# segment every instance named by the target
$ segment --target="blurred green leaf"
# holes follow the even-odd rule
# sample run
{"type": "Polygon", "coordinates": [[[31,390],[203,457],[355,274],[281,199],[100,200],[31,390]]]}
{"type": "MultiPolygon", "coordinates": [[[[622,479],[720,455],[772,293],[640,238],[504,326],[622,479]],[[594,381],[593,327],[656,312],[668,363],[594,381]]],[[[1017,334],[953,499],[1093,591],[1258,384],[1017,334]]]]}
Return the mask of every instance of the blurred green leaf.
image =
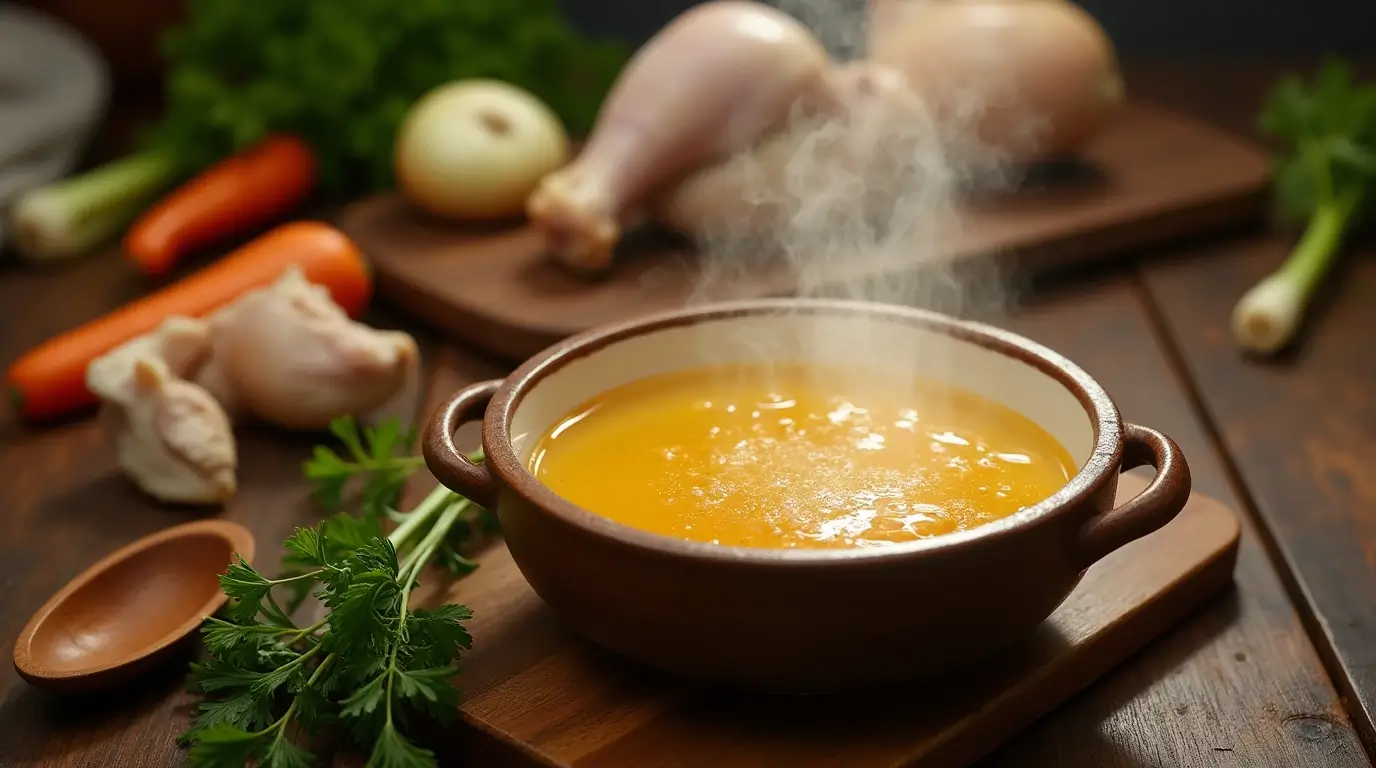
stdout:
{"type": "Polygon", "coordinates": [[[1282,142],[1282,150],[1274,160],[1273,190],[1278,211],[1290,220],[1303,220],[1338,196],[1355,190],[1359,197],[1366,199],[1365,188],[1376,181],[1376,86],[1358,84],[1347,61],[1330,56],[1308,81],[1292,74],[1279,80],[1258,120],[1259,129],[1282,142]]]}
{"type": "Polygon", "coordinates": [[[189,172],[194,172],[275,132],[292,132],[310,142],[318,156],[322,192],[337,199],[392,185],[392,140],[408,107],[431,88],[459,78],[491,77],[522,87],[548,103],[574,135],[586,133],[628,53],[620,44],[587,40],[563,21],[553,0],[295,0],[288,2],[228,0],[188,0],[186,24],[167,33],[160,47],[170,63],[167,79],[168,108],[164,119],[147,137],[149,144],[172,151],[189,172]]]}

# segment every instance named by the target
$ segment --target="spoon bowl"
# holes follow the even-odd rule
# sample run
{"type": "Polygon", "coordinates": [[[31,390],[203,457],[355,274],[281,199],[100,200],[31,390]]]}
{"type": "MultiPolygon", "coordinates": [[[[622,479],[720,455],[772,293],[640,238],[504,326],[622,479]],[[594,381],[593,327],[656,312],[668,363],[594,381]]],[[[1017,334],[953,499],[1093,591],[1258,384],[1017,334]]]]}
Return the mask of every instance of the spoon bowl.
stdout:
{"type": "Polygon", "coordinates": [[[221,520],[201,520],[161,530],[127,545],[95,563],[57,592],[32,616],[14,646],[14,665],[19,675],[32,685],[63,693],[87,692],[127,682],[160,661],[179,641],[194,631],[227,600],[217,580],[238,555],[251,562],[255,547],[252,532],[238,524],[221,520]]]}

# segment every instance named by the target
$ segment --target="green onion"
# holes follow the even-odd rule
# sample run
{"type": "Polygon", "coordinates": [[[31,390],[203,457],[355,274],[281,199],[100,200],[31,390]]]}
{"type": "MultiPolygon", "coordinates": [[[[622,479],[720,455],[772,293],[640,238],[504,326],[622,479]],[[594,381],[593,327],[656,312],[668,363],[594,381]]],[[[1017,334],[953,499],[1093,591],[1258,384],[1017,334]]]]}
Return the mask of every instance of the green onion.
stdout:
{"type": "Polygon", "coordinates": [[[1331,57],[1310,82],[1289,74],[1277,84],[1259,121],[1261,130],[1282,142],[1275,160],[1272,189],[1279,212],[1294,222],[1304,222],[1304,234],[1279,269],[1262,280],[1241,297],[1232,314],[1232,330],[1240,347],[1250,353],[1273,354],[1291,344],[1320,283],[1336,261],[1346,236],[1366,221],[1376,181],[1376,87],[1356,84],[1348,63],[1331,57]]]}
{"type": "Polygon", "coordinates": [[[1233,331],[1239,345],[1246,351],[1261,354],[1273,354],[1287,346],[1297,333],[1314,292],[1341,252],[1342,238],[1360,199],[1359,194],[1348,194],[1333,202],[1322,205],[1311,218],[1305,233],[1297,246],[1279,269],[1262,280],[1243,295],[1233,312],[1233,331]]]}

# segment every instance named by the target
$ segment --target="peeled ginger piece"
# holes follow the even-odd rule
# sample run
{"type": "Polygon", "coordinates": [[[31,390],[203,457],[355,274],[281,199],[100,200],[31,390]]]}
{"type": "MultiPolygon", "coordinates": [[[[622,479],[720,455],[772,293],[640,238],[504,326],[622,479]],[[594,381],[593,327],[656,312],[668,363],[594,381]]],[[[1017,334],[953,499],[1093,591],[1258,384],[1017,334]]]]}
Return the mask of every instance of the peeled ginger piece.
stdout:
{"type": "Polygon", "coordinates": [[[419,350],[413,338],[402,332],[378,330],[354,321],[332,301],[326,289],[309,282],[299,268],[292,266],[271,286],[250,292],[210,319],[211,358],[196,375],[196,380],[232,409],[245,411],[264,421],[292,429],[322,429],[339,416],[350,415],[362,419],[393,401],[419,374],[419,350]]]}
{"type": "Polygon", "coordinates": [[[201,387],[174,376],[162,358],[146,355],[122,358],[129,364],[118,369],[125,376],[100,380],[103,401],[99,418],[115,444],[117,460],[122,470],[143,491],[163,502],[198,504],[220,503],[234,496],[236,489],[237,451],[229,419],[217,401],[201,387]]]}
{"type": "Polygon", "coordinates": [[[86,372],[86,386],[103,401],[113,400],[123,402],[131,395],[133,368],[137,361],[150,358],[160,360],[170,375],[179,378],[188,378],[205,364],[211,351],[208,325],[203,321],[181,316],[174,316],[167,319],[154,331],[132,339],[89,363],[86,372]]]}

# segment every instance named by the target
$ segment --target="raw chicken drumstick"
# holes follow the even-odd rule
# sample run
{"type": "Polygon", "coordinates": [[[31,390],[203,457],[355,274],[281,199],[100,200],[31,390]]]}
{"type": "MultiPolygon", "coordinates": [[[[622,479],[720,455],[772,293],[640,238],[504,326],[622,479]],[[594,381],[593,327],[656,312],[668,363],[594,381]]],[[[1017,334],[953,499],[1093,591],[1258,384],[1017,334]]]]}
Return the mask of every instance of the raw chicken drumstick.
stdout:
{"type": "Polygon", "coordinates": [[[571,164],[546,176],[527,201],[527,212],[534,225],[546,234],[552,257],[569,267],[592,270],[608,267],[623,226],[653,195],[690,172],[740,151],[781,126],[795,109],[827,106],[828,52],[804,25],[785,13],[762,3],[739,0],[719,0],[698,5],[680,15],[635,54],[608,96],[585,148],[571,164]]]}
{"type": "Polygon", "coordinates": [[[693,173],[671,189],[654,205],[653,218],[670,229],[702,237],[717,232],[767,234],[787,225],[787,218],[798,213],[802,195],[827,200],[827,195],[841,195],[846,188],[862,188],[869,200],[847,200],[846,210],[880,210],[905,188],[900,176],[913,170],[920,159],[920,150],[939,140],[930,116],[898,70],[874,62],[860,61],[837,66],[828,76],[837,102],[834,109],[794,122],[748,149],[693,173]]]}

